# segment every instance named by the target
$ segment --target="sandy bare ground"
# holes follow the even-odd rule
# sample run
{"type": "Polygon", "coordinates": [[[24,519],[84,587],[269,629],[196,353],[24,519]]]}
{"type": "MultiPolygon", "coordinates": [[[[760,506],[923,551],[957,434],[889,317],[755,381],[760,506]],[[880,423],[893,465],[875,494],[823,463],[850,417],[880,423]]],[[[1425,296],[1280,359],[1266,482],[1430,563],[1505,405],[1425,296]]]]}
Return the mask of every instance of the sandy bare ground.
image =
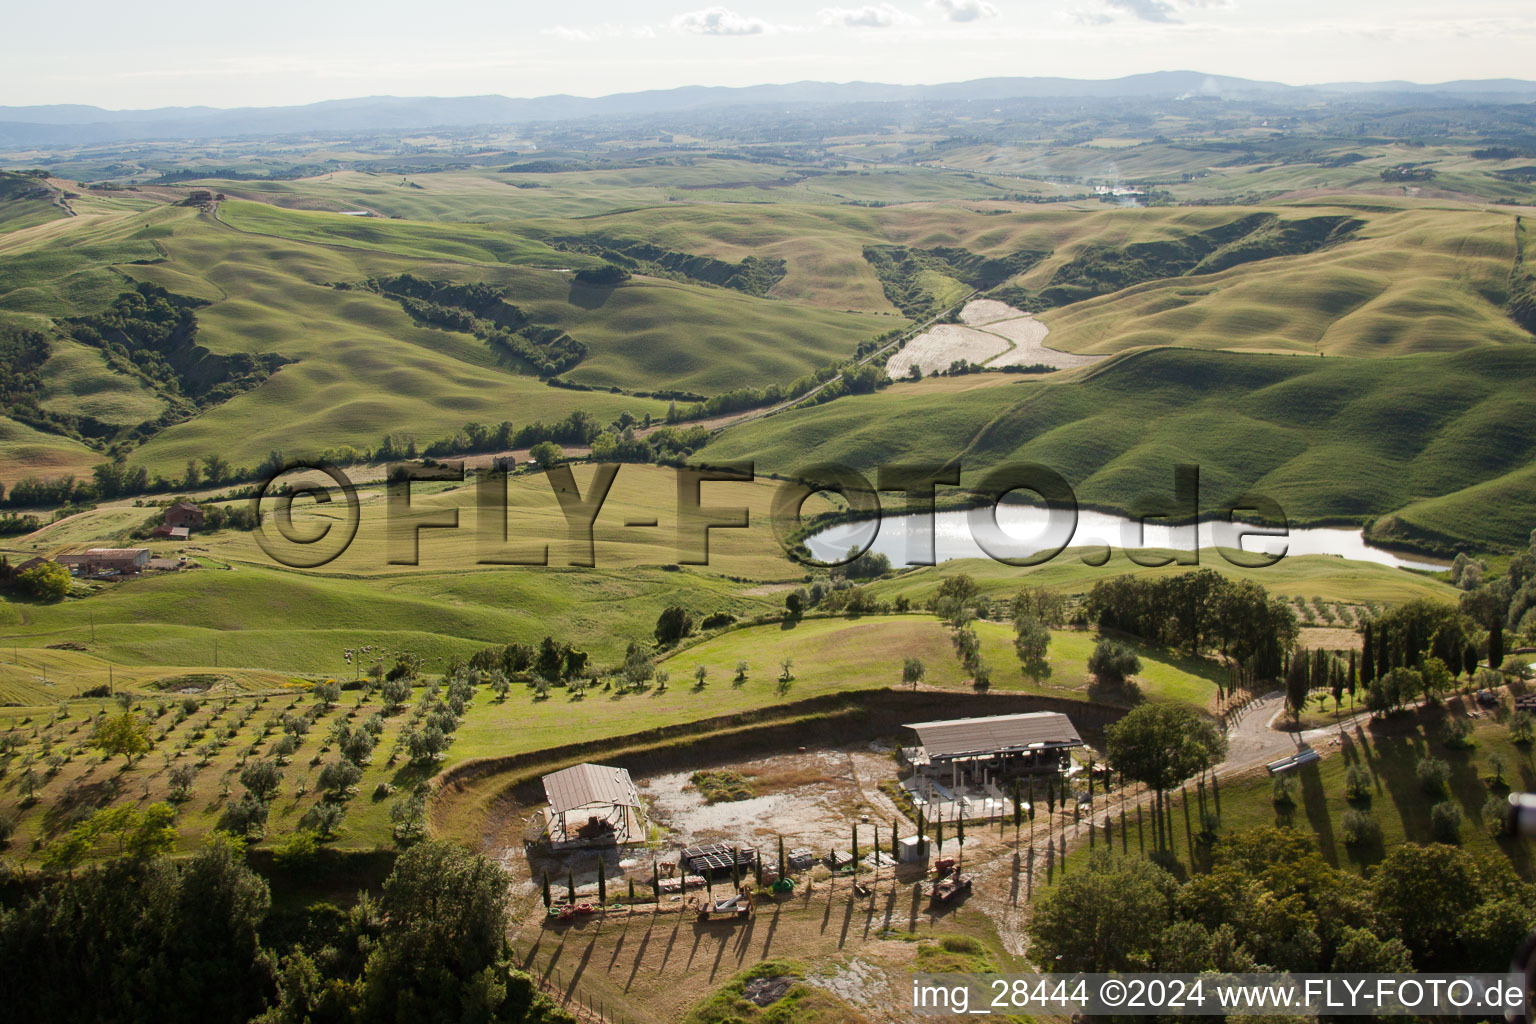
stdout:
{"type": "Polygon", "coordinates": [[[914,338],[887,361],[886,372],[892,379],[899,380],[907,376],[915,364],[926,376],[948,368],[955,360],[963,359],[973,363],[984,364],[1009,350],[1007,343],[1001,338],[967,326],[952,324],[940,324],[914,338]]]}
{"type": "Polygon", "coordinates": [[[844,850],[852,843],[851,826],[867,815],[869,823],[860,825],[860,847],[873,846],[875,824],[881,827],[882,846],[889,845],[890,823],[897,810],[878,789],[879,782],[894,777],[895,766],[884,751],[866,744],[840,749],[818,748],[718,766],[745,775],[757,795],[745,800],[708,804],[689,782],[690,771],[668,773],[638,780],[637,785],[648,807],[651,820],[663,829],[662,843],[673,848],[712,842],[749,842],[776,858],[778,837],[783,837],[787,847],[805,846],[822,853],[834,846],[844,850]]]}
{"type": "Polygon", "coordinates": [[[960,314],[961,324],[940,324],[915,337],[887,361],[887,375],[898,380],[904,378],[915,364],[925,375],[946,369],[957,359],[985,366],[1031,365],[1042,364],[1058,369],[1076,368],[1097,362],[1104,357],[1073,354],[1046,347],[1044,343],[1049,329],[1032,315],[996,300],[976,299],[966,304],[960,314]]]}
{"type": "Polygon", "coordinates": [[[966,304],[960,313],[960,319],[964,324],[974,327],[982,327],[995,322],[1016,318],[1024,314],[1021,310],[1000,301],[991,299],[975,299],[966,304]]]}

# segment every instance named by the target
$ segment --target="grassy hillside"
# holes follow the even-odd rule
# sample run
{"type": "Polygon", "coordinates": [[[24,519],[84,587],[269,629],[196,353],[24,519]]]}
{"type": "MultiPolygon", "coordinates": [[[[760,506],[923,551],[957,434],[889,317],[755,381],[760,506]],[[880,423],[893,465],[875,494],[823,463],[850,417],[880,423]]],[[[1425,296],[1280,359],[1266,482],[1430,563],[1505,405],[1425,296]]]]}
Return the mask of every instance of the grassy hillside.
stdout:
{"type": "Polygon", "coordinates": [[[40,404],[43,409],[62,414],[80,414],[106,423],[132,424],[158,417],[164,411],[165,403],[135,378],[109,370],[100,351],[71,340],[59,339],[51,342],[51,356],[41,371],[45,384],[40,404]]]}
{"type": "Polygon", "coordinates": [[[536,643],[550,633],[577,645],[605,664],[621,659],[627,642],[649,638],[662,608],[681,603],[701,615],[724,609],[745,616],[767,609],[766,600],[743,595],[728,582],[701,574],[640,570],[437,572],[365,581],[243,566],[231,571],[208,568],[123,582],[85,600],[47,606],[13,601],[0,604],[0,627],[11,646],[40,650],[53,643],[80,642],[99,663],[60,667],[55,680],[68,693],[106,680],[105,662],[121,666],[210,666],[216,664],[292,673],[355,674],[343,659],[343,649],[370,647],[390,665],[396,652],[410,649],[425,658],[430,671],[455,654],[466,656],[483,647],[514,642],[536,643]]]}
{"type": "MultiPolygon", "coordinates": [[[[1205,263],[1184,274],[1136,285],[1046,313],[1042,318],[1051,328],[1050,345],[1076,351],[1109,352],[1147,345],[1374,356],[1453,350],[1492,343],[1528,343],[1531,336],[1510,318],[1505,307],[1514,255],[1512,217],[1481,212],[1419,209],[1396,212],[1322,209],[1290,210],[1284,223],[1303,225],[1345,216],[1364,223],[1353,233],[1305,255],[1284,255],[1210,271],[1221,263],[1205,263]]],[[[1058,259],[1029,272],[1021,282],[1053,294],[1052,284],[1071,267],[1058,259]]]]}
{"type": "MultiPolygon", "coordinates": [[[[1426,575],[1384,566],[1320,555],[1287,557],[1275,565],[1259,569],[1233,567],[1212,549],[1201,549],[1201,568],[1213,568],[1232,578],[1255,580],[1276,596],[1319,596],[1330,601],[1374,601],[1392,605],[1420,597],[1454,602],[1458,590],[1426,575]]],[[[887,601],[903,595],[919,606],[934,598],[943,579],[964,573],[972,578],[982,592],[995,599],[1009,600],[1022,586],[1045,586],[1068,594],[1085,592],[1096,582],[1111,576],[1129,574],[1162,576],[1189,570],[1176,566],[1149,568],[1134,564],[1118,549],[1101,568],[1084,564],[1077,549],[1069,549],[1047,564],[1025,568],[1012,567],[987,559],[957,559],[934,566],[910,570],[870,585],[873,593],[887,601]]]]}
{"type": "Polygon", "coordinates": [[[55,434],[42,432],[30,426],[5,417],[0,417],[0,481],[8,486],[19,479],[27,477],[52,478],[70,475],[87,476],[91,467],[101,461],[99,454],[78,441],[55,434]]]}
{"type": "MultiPolygon", "coordinates": [[[[1083,503],[1125,511],[1143,494],[1170,494],[1175,463],[1197,463],[1207,508],[1252,488],[1279,501],[1293,520],[1363,520],[1395,511],[1419,499],[1449,495],[1523,471],[1536,453],[1536,429],[1523,411],[1536,373],[1536,347],[1520,346],[1396,360],[1344,360],[1151,350],[1102,364],[1077,380],[1020,383],[960,390],[915,385],[767,418],[729,430],[705,450],[715,458],[756,459],[760,472],[794,473],[814,450],[818,461],[839,461],[871,473],[877,465],[907,459],[962,460],[969,483],[986,469],[1014,459],[1044,463],[1066,476],[1083,503]]],[[[1512,489],[1501,517],[1444,524],[1457,541],[1523,545],[1536,518],[1536,497],[1512,489]]]]}
{"type": "MultiPolygon", "coordinates": [[[[735,629],[682,650],[661,663],[671,674],[670,686],[693,688],[697,667],[706,667],[708,688],[733,686],[737,662],[749,664],[749,680],[779,680],[785,657],[793,659],[791,689],[797,698],[849,677],[900,686],[904,659],[917,656],[925,665],[925,686],[967,686],[969,679],[956,659],[946,627],[928,614],[842,618],[813,618],[790,624],[775,624],[735,629]]],[[[975,624],[985,658],[994,671],[993,685],[998,691],[1036,693],[1076,699],[1089,699],[1087,661],[1096,639],[1093,633],[1079,630],[1053,630],[1049,653],[1052,675],[1039,681],[1022,678],[1014,650],[1011,625],[986,621],[975,624]]],[[[1177,659],[1165,652],[1137,648],[1145,666],[1139,678],[1146,696],[1204,704],[1215,696],[1215,667],[1207,663],[1177,659]]]]}

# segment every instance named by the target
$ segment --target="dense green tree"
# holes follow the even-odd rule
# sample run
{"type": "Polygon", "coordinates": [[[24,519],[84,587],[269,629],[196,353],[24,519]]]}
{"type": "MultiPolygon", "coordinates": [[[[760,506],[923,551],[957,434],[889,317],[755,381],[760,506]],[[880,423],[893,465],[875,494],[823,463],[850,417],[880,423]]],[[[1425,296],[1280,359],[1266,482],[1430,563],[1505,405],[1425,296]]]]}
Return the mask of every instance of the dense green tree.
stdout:
{"type": "Polygon", "coordinates": [[[658,644],[662,646],[668,646],[674,644],[693,631],[695,624],[692,614],[686,609],[679,606],[668,606],[659,616],[655,627],[654,634],[658,644]]]}
{"type": "Polygon", "coordinates": [[[241,772],[240,781],[254,797],[264,803],[269,802],[276,794],[281,785],[283,774],[276,761],[271,759],[263,759],[249,762],[241,772]]]}
{"type": "Polygon", "coordinates": [[[58,601],[67,596],[72,584],[70,573],[66,567],[51,561],[46,561],[41,564],[21,571],[14,576],[15,587],[22,593],[42,601],[58,601]]]}
{"type": "Polygon", "coordinates": [[[1051,670],[1047,655],[1051,637],[1049,630],[1042,619],[1030,612],[1016,613],[1014,620],[1015,636],[1015,648],[1024,676],[1037,681],[1050,675],[1051,670]]]}
{"type": "Polygon", "coordinates": [[[271,982],[270,958],[260,946],[257,930],[270,904],[266,883],[246,867],[240,847],[216,833],[199,853],[179,867],[163,857],[109,862],[44,888],[0,916],[0,990],[6,993],[6,1013],[13,1019],[35,1021],[87,1020],[105,1022],[200,1022],[242,1024],[260,1011],[271,982]]]}
{"type": "Polygon", "coordinates": [[[147,726],[136,714],[126,712],[106,719],[96,726],[91,741],[93,746],[111,755],[122,754],[130,765],[134,758],[148,751],[151,746],[147,726]]]}
{"type": "Polygon", "coordinates": [[[1141,671],[1141,660],[1129,647],[1119,641],[1108,638],[1099,638],[1088,660],[1088,670],[1101,682],[1112,685],[1122,685],[1127,679],[1141,671]]]}
{"type": "Polygon", "coordinates": [[[1216,765],[1226,754],[1226,737],[1212,721],[1187,706],[1170,704],[1144,704],[1135,708],[1106,731],[1106,752],[1109,764],[1122,775],[1145,784],[1161,795],[1199,772],[1216,765]]]}
{"type": "Polygon", "coordinates": [[[1059,972],[1099,972],[1144,970],[1152,967],[1162,934],[1169,923],[1173,897],[1178,887],[1174,878],[1152,862],[1133,859],[1112,859],[1096,854],[1087,871],[1068,875],[1043,895],[1036,906],[1030,927],[1033,960],[1048,970],[1059,972]]]}

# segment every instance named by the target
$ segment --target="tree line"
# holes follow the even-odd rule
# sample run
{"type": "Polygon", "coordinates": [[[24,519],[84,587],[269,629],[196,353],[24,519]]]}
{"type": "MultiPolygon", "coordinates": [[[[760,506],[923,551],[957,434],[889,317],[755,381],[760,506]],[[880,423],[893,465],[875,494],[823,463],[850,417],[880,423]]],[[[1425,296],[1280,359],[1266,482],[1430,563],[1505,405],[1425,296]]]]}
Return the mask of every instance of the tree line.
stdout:
{"type": "Polygon", "coordinates": [[[1245,580],[1235,580],[1208,568],[1156,578],[1125,575],[1095,583],[1084,601],[1084,616],[1093,624],[1136,636],[1150,643],[1186,651],[1192,657],[1214,648],[1235,665],[1243,683],[1280,678],[1285,666],[1285,656],[1297,639],[1299,628],[1294,612],[1287,602],[1270,596],[1260,584],[1245,580]]]}
{"type": "Polygon", "coordinates": [[[362,893],[351,909],[316,902],[292,920],[274,912],[269,882],[249,866],[241,839],[216,831],[193,857],[177,862],[152,845],[124,846],[123,856],[37,887],[10,881],[0,913],[0,982],[14,1019],[216,1024],[420,1021],[426,1024],[471,1021],[534,1024],[570,1024],[574,1019],[541,995],[531,977],[517,969],[506,939],[512,883],[497,863],[446,842],[423,842],[400,855],[378,898],[362,893]]]}
{"type": "Polygon", "coordinates": [[[1366,880],[1328,865],[1312,840],[1294,829],[1266,827],[1240,832],[1212,842],[1209,869],[1183,879],[1153,860],[1094,856],[1087,871],[1065,877],[1040,898],[1030,927],[1033,959],[1047,970],[1062,972],[1158,971],[1175,973],[1322,971],[1384,973],[1471,971],[1504,972],[1536,913],[1536,887],[1519,879],[1504,860],[1478,860],[1454,846],[1405,844],[1392,850],[1366,880]]]}

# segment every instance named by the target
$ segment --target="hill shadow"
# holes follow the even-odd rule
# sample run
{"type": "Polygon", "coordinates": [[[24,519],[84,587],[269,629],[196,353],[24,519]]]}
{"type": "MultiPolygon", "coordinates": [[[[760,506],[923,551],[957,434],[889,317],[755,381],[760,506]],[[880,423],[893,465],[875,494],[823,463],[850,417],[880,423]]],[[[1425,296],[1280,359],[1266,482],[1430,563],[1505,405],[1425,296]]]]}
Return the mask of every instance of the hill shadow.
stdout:
{"type": "Polygon", "coordinates": [[[586,310],[598,309],[605,305],[615,290],[615,286],[586,284],[573,280],[570,285],[567,300],[570,304],[586,310]]]}

